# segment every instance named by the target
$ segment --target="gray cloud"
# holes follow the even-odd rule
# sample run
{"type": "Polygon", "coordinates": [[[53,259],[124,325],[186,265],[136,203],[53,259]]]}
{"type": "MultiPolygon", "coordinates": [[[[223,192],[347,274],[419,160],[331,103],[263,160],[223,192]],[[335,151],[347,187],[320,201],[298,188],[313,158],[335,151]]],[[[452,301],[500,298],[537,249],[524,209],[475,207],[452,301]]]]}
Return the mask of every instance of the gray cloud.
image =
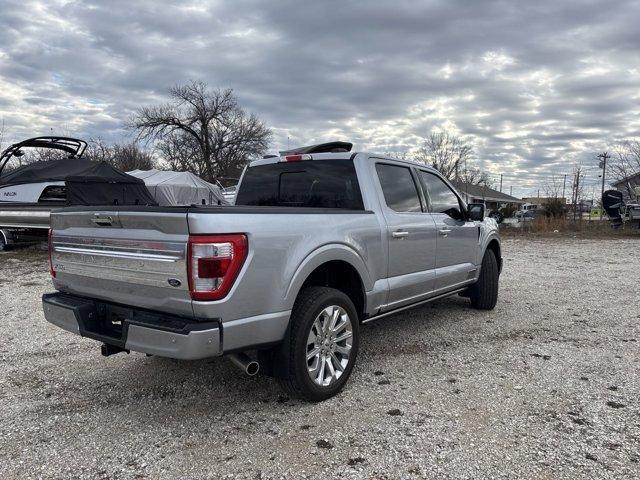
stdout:
{"type": "Polygon", "coordinates": [[[244,106],[260,115],[276,132],[276,149],[290,143],[305,143],[338,138],[356,141],[358,148],[382,151],[412,150],[431,129],[448,128],[474,141],[478,162],[496,175],[502,174],[524,194],[535,176],[569,172],[575,160],[594,163],[593,151],[640,132],[640,37],[637,33],[640,9],[636,1],[515,2],[511,1],[337,1],[306,3],[291,1],[177,2],[168,4],[151,1],[4,1],[0,14],[0,114],[12,139],[53,130],[116,141],[126,135],[121,124],[137,106],[163,100],[168,86],[191,79],[201,79],[216,87],[233,87],[244,106]]]}

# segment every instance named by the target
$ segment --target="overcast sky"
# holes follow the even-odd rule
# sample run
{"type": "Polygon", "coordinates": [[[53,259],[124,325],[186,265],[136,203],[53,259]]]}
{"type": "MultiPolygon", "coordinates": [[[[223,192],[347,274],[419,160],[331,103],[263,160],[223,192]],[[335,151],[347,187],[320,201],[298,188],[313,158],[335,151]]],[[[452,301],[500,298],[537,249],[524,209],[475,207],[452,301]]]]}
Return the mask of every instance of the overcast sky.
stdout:
{"type": "Polygon", "coordinates": [[[411,150],[432,130],[446,129],[466,137],[474,144],[477,162],[495,175],[504,174],[504,190],[513,185],[515,194],[530,194],[552,173],[570,173],[574,161],[580,160],[589,167],[587,182],[597,183],[595,152],[624,138],[640,137],[640,1],[401,1],[234,1],[222,2],[180,1],[169,7],[158,1],[123,1],[85,2],[2,0],[0,11],[0,113],[9,140],[53,132],[119,141],[126,137],[122,122],[140,105],[162,101],[169,86],[192,79],[204,80],[212,87],[233,87],[243,106],[259,115],[275,131],[274,149],[286,147],[288,136],[292,146],[337,139],[354,141],[359,149],[382,152],[411,150]]]}

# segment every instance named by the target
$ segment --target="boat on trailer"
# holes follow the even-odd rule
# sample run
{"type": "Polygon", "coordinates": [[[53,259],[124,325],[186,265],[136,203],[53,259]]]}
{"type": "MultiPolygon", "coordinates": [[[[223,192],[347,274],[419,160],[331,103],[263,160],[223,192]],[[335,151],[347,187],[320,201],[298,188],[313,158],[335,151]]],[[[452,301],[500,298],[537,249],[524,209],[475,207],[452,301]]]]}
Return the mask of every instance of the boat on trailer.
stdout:
{"type": "Polygon", "coordinates": [[[9,244],[45,240],[49,227],[49,217],[52,210],[66,205],[66,194],[65,177],[86,167],[88,161],[81,159],[88,144],[84,141],[76,138],[56,136],[42,136],[25,140],[10,146],[0,154],[0,250],[9,244]],[[8,171],[9,160],[24,156],[28,148],[53,150],[63,152],[67,157],[62,159],[35,162],[8,171]]]}
{"type": "Polygon", "coordinates": [[[0,250],[10,244],[45,240],[50,226],[50,214],[54,210],[68,206],[157,205],[141,178],[136,178],[118,170],[106,162],[96,162],[81,158],[87,145],[83,140],[67,137],[51,137],[32,138],[11,146],[0,155],[0,250]],[[22,157],[27,148],[49,149],[61,151],[66,158],[32,162],[9,171],[6,167],[10,159],[22,157]]]}

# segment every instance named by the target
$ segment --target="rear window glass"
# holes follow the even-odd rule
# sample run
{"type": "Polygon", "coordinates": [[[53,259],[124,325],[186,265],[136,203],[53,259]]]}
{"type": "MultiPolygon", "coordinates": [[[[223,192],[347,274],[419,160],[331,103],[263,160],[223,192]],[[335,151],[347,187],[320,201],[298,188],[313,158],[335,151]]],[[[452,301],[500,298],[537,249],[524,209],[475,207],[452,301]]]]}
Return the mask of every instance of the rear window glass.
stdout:
{"type": "Polygon", "coordinates": [[[314,160],[297,162],[281,162],[247,168],[237,194],[236,205],[273,206],[333,208],[363,210],[363,204],[354,166],[351,160],[314,160]]]}
{"type": "Polygon", "coordinates": [[[420,200],[416,186],[409,168],[395,165],[378,163],[376,168],[387,206],[393,210],[399,212],[422,212],[420,200]]]}

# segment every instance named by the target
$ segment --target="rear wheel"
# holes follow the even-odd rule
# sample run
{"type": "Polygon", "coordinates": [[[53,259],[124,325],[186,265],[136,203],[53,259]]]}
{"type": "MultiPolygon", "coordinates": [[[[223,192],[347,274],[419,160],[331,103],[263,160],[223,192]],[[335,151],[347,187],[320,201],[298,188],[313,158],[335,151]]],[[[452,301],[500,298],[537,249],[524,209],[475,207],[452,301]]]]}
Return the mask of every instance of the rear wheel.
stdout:
{"type": "Polygon", "coordinates": [[[477,309],[484,310],[492,310],[496,305],[498,296],[499,274],[498,264],[495,254],[492,249],[487,249],[483,258],[479,277],[477,282],[470,287],[468,291],[472,306],[477,309]]]}
{"type": "Polygon", "coordinates": [[[359,325],[356,310],[351,300],[341,291],[325,287],[308,287],[301,292],[293,308],[288,335],[277,353],[277,362],[282,368],[277,376],[284,389],[292,395],[311,401],[320,401],[331,397],[339,392],[347,381],[355,364],[359,343],[359,325]]]}

